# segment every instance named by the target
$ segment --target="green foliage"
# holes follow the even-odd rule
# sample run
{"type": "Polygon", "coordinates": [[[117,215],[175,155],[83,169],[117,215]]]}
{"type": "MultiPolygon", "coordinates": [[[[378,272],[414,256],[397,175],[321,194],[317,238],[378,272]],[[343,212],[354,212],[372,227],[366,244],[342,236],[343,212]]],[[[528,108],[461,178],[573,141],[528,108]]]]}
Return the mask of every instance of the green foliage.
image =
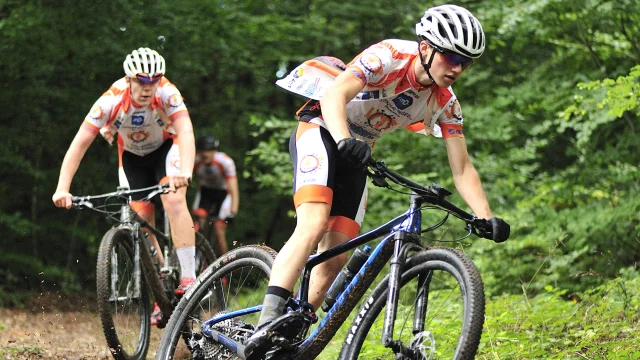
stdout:
{"type": "Polygon", "coordinates": [[[81,289],[78,283],[77,275],[70,271],[62,269],[58,267],[45,265],[39,258],[9,253],[0,253],[0,276],[3,280],[0,286],[0,306],[23,306],[27,299],[27,291],[50,291],[54,290],[64,294],[81,289]]]}

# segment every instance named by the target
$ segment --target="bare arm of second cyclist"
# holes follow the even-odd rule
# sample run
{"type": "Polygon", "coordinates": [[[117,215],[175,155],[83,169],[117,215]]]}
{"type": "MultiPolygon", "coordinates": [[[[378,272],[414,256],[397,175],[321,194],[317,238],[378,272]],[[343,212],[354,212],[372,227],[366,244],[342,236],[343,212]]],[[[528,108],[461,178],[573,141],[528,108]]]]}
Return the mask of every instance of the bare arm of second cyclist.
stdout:
{"type": "Polygon", "coordinates": [[[174,120],[172,125],[177,135],[180,158],[180,175],[175,175],[170,177],[170,181],[175,188],[189,185],[189,182],[192,176],[195,156],[195,143],[192,123],[190,118],[187,115],[174,120]]]}
{"type": "Polygon", "coordinates": [[[57,187],[55,192],[52,197],[54,204],[58,207],[63,207],[70,209],[72,205],[72,196],[69,192],[72,180],[79,166],[79,165],[87,150],[97,136],[81,127],[77,133],[69,147],[62,163],[57,187]]]}
{"type": "Polygon", "coordinates": [[[239,189],[237,177],[232,177],[227,179],[227,183],[228,189],[232,199],[231,212],[234,216],[237,215],[239,206],[239,189]]]}
{"type": "Polygon", "coordinates": [[[460,137],[452,137],[444,139],[447,151],[449,161],[453,175],[454,183],[459,193],[472,210],[478,217],[488,219],[492,218],[492,213],[478,174],[469,157],[465,139],[460,137]]]}
{"type": "Polygon", "coordinates": [[[348,71],[346,71],[338,75],[332,84],[327,90],[320,102],[324,121],[327,126],[329,131],[336,142],[351,136],[347,125],[346,108],[347,103],[353,99],[364,87],[364,84],[348,71]]]}

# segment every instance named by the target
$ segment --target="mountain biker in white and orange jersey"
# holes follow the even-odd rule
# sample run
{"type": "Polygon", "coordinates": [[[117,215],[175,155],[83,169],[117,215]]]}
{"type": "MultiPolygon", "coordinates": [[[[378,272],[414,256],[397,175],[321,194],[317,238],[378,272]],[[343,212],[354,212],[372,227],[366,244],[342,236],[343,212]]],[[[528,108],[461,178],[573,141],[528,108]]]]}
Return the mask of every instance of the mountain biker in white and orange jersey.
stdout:
{"type": "MultiPolygon", "coordinates": [[[[192,219],[186,201],[186,188],[191,180],[195,155],[194,135],[190,117],[179,90],[165,77],[165,59],[155,51],[148,48],[139,48],[127,56],[123,64],[126,76],[115,82],[95,103],[81,125],[66,154],[62,164],[58,184],[52,199],[56,206],[69,209],[72,205],[72,196],[69,191],[72,180],[86,151],[99,132],[111,143],[117,135],[119,162],[119,185],[134,189],[148,187],[167,180],[174,191],[161,196],[161,201],[169,219],[172,239],[176,247],[182,271],[182,280],[175,294],[182,295],[195,280],[195,236],[192,219]]],[[[131,204],[136,212],[154,225],[154,203],[137,201],[131,204]]],[[[157,251],[158,259],[162,262],[162,251],[157,251]]],[[[157,240],[151,236],[155,246],[159,249],[157,240]]],[[[133,200],[140,200],[143,195],[133,200]]]]}
{"type": "Polygon", "coordinates": [[[238,214],[239,201],[240,197],[235,162],[227,154],[218,150],[219,140],[212,135],[205,135],[198,138],[196,143],[197,159],[194,170],[198,184],[198,191],[193,202],[192,211],[197,220],[200,227],[204,226],[207,217],[214,217],[215,243],[216,254],[220,256],[228,251],[228,246],[226,238],[226,231],[228,223],[238,214]]]}
{"type": "MultiPolygon", "coordinates": [[[[309,256],[316,247],[319,253],[355,237],[362,223],[367,198],[365,165],[369,162],[372,143],[384,133],[403,128],[443,138],[455,185],[464,200],[478,217],[489,219],[493,229],[492,239],[499,243],[509,238],[510,226],[501,219],[493,216],[478,175],[470,160],[463,132],[463,122],[461,108],[451,86],[485,49],[485,38],[480,22],[466,9],[452,4],[428,8],[416,27],[419,42],[393,39],[380,42],[367,48],[346,65],[334,58],[322,57],[305,62],[276,83],[281,87],[311,99],[298,112],[299,123],[291,138],[290,150],[294,167],[294,203],[296,207],[297,223],[295,230],[275,259],[257,330],[246,342],[245,354],[256,356],[269,346],[269,340],[283,323],[275,320],[284,313],[287,300],[309,256]]],[[[346,253],[313,267],[308,300],[316,310],[321,304],[327,290],[347,260],[346,253]]]]}

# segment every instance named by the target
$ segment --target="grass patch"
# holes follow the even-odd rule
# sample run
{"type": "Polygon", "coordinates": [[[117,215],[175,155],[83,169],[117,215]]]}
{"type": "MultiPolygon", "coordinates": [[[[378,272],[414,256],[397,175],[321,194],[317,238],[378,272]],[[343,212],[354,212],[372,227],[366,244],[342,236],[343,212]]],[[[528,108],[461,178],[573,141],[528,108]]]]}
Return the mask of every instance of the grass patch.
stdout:
{"type": "MultiPolygon", "coordinates": [[[[531,298],[525,295],[503,295],[487,300],[485,324],[477,359],[640,359],[640,350],[637,345],[640,338],[640,277],[636,272],[627,276],[614,279],[594,289],[578,294],[568,296],[566,291],[549,286],[545,288],[546,292],[531,298]]],[[[339,353],[346,332],[353,319],[353,314],[345,323],[318,359],[323,360],[335,359],[339,353]]]]}

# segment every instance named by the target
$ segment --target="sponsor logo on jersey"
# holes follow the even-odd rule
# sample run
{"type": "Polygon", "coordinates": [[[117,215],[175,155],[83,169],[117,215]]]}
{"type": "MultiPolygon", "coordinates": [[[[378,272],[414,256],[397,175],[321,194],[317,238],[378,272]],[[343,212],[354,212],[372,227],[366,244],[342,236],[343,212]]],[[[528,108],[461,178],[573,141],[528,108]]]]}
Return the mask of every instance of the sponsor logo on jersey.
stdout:
{"type": "Polygon", "coordinates": [[[114,123],[115,128],[118,129],[121,127],[122,123],[122,119],[117,119],[114,123]]]}
{"type": "Polygon", "coordinates": [[[96,105],[91,108],[89,115],[92,119],[96,120],[100,120],[101,119],[105,116],[105,112],[104,111],[100,106],[96,105]]]}
{"type": "Polygon", "coordinates": [[[360,63],[364,69],[373,74],[380,74],[383,70],[383,65],[381,59],[377,55],[371,54],[363,54],[360,58],[360,63]]]}
{"type": "Polygon", "coordinates": [[[462,135],[463,135],[463,130],[461,129],[448,128],[447,132],[451,135],[457,135],[455,134],[462,135]]]}
{"type": "Polygon", "coordinates": [[[319,78],[315,78],[317,79],[313,82],[315,83],[310,84],[304,92],[303,94],[306,96],[311,96],[317,91],[320,80],[319,78]]]}
{"type": "Polygon", "coordinates": [[[133,126],[142,126],[144,123],[144,116],[142,115],[133,115],[131,121],[133,126]]]}
{"type": "Polygon", "coordinates": [[[300,91],[307,83],[307,79],[302,79],[302,80],[298,86],[297,86],[295,90],[298,91],[300,91]]]}
{"type": "Polygon", "coordinates": [[[459,120],[462,119],[462,113],[460,105],[458,101],[454,101],[454,102],[451,107],[451,115],[455,118],[459,120]]]}
{"type": "Polygon", "coordinates": [[[293,77],[296,78],[298,78],[302,76],[304,72],[303,68],[301,67],[300,67],[293,73],[293,77]]]}
{"type": "Polygon", "coordinates": [[[144,141],[148,138],[150,133],[146,131],[139,131],[135,132],[132,132],[127,135],[128,138],[135,143],[143,142],[144,141]]]}
{"type": "Polygon", "coordinates": [[[363,92],[359,93],[356,98],[362,100],[380,99],[380,91],[378,90],[374,90],[376,91],[363,92]]]}
{"type": "Polygon", "coordinates": [[[180,170],[180,159],[172,159],[174,160],[170,160],[169,165],[171,167],[177,170],[180,170]]]}
{"type": "Polygon", "coordinates": [[[400,94],[397,96],[392,100],[395,105],[398,109],[403,110],[407,108],[412,105],[414,99],[408,95],[404,94],[400,94]]]}
{"type": "Polygon", "coordinates": [[[303,158],[300,162],[299,171],[303,173],[309,173],[314,171],[320,168],[322,163],[324,159],[317,155],[311,154],[303,157],[303,158]]]}
{"type": "Polygon", "coordinates": [[[171,107],[178,107],[182,105],[183,103],[183,98],[182,96],[178,94],[175,94],[170,97],[168,102],[171,107]]]}

